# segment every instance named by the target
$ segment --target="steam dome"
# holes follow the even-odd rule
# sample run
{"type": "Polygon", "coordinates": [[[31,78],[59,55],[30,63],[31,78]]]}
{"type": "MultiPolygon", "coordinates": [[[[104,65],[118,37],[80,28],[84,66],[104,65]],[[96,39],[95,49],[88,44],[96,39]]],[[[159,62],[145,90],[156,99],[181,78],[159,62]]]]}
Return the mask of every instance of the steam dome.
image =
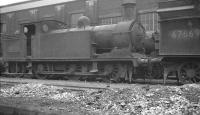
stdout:
{"type": "Polygon", "coordinates": [[[77,24],[79,28],[85,27],[90,25],[90,19],[86,16],[81,16],[78,20],[78,24],[77,24]]]}

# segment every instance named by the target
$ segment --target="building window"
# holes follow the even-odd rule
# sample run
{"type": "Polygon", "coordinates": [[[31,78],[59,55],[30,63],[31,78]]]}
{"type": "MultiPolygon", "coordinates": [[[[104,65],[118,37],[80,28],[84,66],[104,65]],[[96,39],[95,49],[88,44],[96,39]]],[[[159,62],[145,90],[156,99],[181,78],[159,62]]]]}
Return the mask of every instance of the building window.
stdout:
{"type": "Polygon", "coordinates": [[[123,19],[121,16],[116,16],[118,17],[112,17],[100,18],[100,25],[104,25],[115,24],[124,20],[123,19]]]}
{"type": "Polygon", "coordinates": [[[158,15],[158,14],[154,12],[149,12],[151,13],[144,13],[140,14],[140,19],[142,24],[146,30],[147,31],[159,31],[158,15]]]}
{"type": "Polygon", "coordinates": [[[43,32],[47,32],[60,29],[64,29],[67,28],[67,25],[63,23],[57,21],[49,20],[50,21],[45,21],[41,22],[41,29],[43,32]]]}
{"type": "Polygon", "coordinates": [[[76,27],[77,25],[78,20],[82,15],[83,17],[83,13],[73,13],[75,14],[71,14],[71,27],[76,27]]]}
{"type": "Polygon", "coordinates": [[[0,23],[0,33],[6,33],[7,29],[6,24],[4,23],[0,23]]]}

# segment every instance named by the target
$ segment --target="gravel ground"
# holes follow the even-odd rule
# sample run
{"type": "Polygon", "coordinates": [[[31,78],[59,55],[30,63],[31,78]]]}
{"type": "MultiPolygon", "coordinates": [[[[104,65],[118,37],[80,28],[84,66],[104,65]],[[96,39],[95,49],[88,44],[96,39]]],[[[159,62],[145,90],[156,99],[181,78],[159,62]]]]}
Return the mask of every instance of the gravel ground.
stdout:
{"type": "Polygon", "coordinates": [[[8,105],[24,107],[34,109],[41,111],[55,112],[57,113],[70,112],[76,114],[84,114],[110,115],[200,115],[200,85],[194,84],[189,84],[181,86],[173,86],[151,85],[134,85],[134,87],[117,89],[88,90],[84,91],[73,91],[59,87],[52,86],[48,86],[41,84],[19,84],[12,87],[4,88],[0,89],[0,103],[8,105]]]}

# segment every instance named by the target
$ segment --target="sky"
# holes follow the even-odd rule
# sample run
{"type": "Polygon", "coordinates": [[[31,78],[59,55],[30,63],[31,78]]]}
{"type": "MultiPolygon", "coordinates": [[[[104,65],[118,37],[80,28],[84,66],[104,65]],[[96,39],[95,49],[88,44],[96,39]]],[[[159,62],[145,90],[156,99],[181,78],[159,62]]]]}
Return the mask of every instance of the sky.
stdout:
{"type": "Polygon", "coordinates": [[[2,6],[6,5],[20,2],[28,1],[30,0],[0,0],[0,6],[2,6]]]}

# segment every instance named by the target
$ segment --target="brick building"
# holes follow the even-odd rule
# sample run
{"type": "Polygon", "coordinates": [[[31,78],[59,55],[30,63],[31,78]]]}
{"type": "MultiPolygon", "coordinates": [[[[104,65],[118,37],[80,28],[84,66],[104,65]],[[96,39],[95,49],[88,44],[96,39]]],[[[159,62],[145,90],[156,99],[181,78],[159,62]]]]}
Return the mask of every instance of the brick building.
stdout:
{"type": "Polygon", "coordinates": [[[35,0],[37,1],[32,1],[14,4],[6,6],[0,7],[1,29],[1,33],[12,34],[16,33],[16,32],[20,31],[20,25],[26,23],[30,23],[42,20],[55,20],[60,21],[66,23],[68,28],[75,27],[77,26],[77,21],[80,16],[85,15],[89,17],[91,21],[91,25],[101,25],[112,24],[122,21],[124,21],[137,18],[138,16],[141,22],[147,31],[159,31],[158,21],[158,17],[156,12],[157,6],[157,0],[55,0],[57,1],[51,0],[35,0]]]}
{"type": "Polygon", "coordinates": [[[157,31],[159,30],[158,21],[158,16],[156,12],[156,11],[158,7],[158,3],[157,5],[158,0],[100,0],[99,7],[100,5],[99,12],[99,24],[109,24],[116,23],[120,21],[126,20],[126,16],[124,16],[126,12],[134,14],[132,15],[134,16],[130,18],[136,18],[136,12],[137,12],[142,24],[145,27],[146,31],[157,31]],[[135,2],[135,8],[126,8],[126,5],[122,5],[126,3],[132,3],[135,2]],[[132,12],[130,11],[124,11],[127,10],[133,10],[132,12]],[[106,3],[109,1],[111,3],[106,3]],[[115,5],[110,5],[110,4],[114,4],[115,5]]]}

